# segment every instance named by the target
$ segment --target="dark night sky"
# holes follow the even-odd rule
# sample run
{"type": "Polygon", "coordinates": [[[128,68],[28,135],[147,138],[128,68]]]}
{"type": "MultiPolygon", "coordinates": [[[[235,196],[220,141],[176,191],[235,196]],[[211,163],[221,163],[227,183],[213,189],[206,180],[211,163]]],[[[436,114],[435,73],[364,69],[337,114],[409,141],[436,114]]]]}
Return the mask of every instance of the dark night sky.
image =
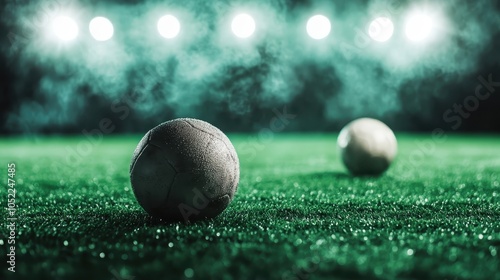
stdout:
{"type": "Polygon", "coordinates": [[[285,111],[296,116],[285,128],[289,131],[336,131],[353,119],[366,116],[380,119],[399,131],[429,131],[439,127],[451,131],[500,132],[500,0],[473,1],[321,1],[214,1],[50,1],[3,1],[0,16],[0,108],[0,134],[37,133],[77,133],[97,127],[103,118],[110,118],[116,126],[115,132],[144,132],[161,122],[178,117],[194,117],[208,121],[226,131],[254,131],[266,127],[277,112],[285,111]],[[417,10],[427,12],[434,19],[435,27],[433,39],[423,43],[410,43],[404,36],[404,22],[410,13],[417,10]],[[65,45],[49,40],[46,35],[51,18],[59,14],[68,14],[75,17],[81,28],[77,40],[65,45]],[[228,24],[234,12],[246,11],[255,17],[258,29],[250,40],[242,41],[231,35],[228,24]],[[367,24],[378,15],[387,15],[394,20],[395,33],[389,42],[381,44],[370,40],[366,33],[367,24]],[[88,20],[97,15],[109,16],[115,27],[115,36],[112,41],[103,43],[93,41],[87,31],[88,20]],[[305,34],[305,24],[308,17],[319,12],[332,20],[332,32],[326,40],[314,41],[305,34]],[[178,15],[182,26],[181,37],[170,42],[159,37],[155,24],[159,16],[168,13],[178,15]],[[478,77],[495,81],[493,86],[487,87],[478,77]],[[466,102],[463,113],[458,110],[466,102]]]}

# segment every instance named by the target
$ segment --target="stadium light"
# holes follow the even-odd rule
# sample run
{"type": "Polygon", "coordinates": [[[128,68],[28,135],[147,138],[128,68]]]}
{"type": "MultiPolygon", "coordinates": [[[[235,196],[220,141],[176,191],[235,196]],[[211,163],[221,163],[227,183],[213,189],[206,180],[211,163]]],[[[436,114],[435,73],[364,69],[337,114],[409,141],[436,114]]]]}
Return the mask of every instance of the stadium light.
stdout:
{"type": "Polygon", "coordinates": [[[316,15],[314,16],[313,16],[308,20],[306,28],[307,32],[311,38],[318,40],[323,39],[328,36],[331,30],[331,24],[328,18],[322,15],[316,15]]]}
{"type": "Polygon", "coordinates": [[[60,40],[63,41],[70,41],[75,39],[78,35],[79,31],[77,23],[71,18],[67,16],[57,16],[52,22],[51,26],[53,34],[60,40]]]}
{"type": "Polygon", "coordinates": [[[170,39],[175,38],[180,32],[181,26],[179,21],[175,16],[171,15],[166,15],[162,17],[161,17],[158,22],[157,24],[157,28],[160,35],[165,38],[170,39]]]}
{"type": "Polygon", "coordinates": [[[114,33],[114,29],[113,25],[110,20],[104,17],[96,17],[90,21],[89,25],[89,29],[90,33],[94,38],[95,40],[100,41],[106,41],[112,38],[114,33]]]}
{"type": "Polygon", "coordinates": [[[233,18],[232,25],[231,23],[231,28],[233,32],[237,37],[242,38],[247,38],[249,37],[255,32],[256,26],[254,19],[249,15],[247,14],[239,14],[233,18]]]}
{"type": "Polygon", "coordinates": [[[406,35],[409,40],[414,41],[422,41],[426,39],[430,36],[433,28],[433,24],[430,17],[423,14],[414,14],[407,19],[406,24],[406,35]]]}
{"type": "Polygon", "coordinates": [[[394,31],[394,27],[393,23],[390,18],[384,17],[379,17],[374,20],[371,23],[368,30],[369,36],[374,40],[380,42],[384,42],[388,40],[392,37],[394,31]]]}

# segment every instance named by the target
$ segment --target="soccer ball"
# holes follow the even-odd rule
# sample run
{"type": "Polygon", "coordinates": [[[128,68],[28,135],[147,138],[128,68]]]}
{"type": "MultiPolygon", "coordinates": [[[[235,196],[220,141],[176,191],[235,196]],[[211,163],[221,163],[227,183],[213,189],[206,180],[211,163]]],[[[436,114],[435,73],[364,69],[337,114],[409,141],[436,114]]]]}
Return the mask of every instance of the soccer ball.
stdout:
{"type": "Polygon", "coordinates": [[[236,192],[239,180],[239,162],[235,149],[225,134],[215,127],[208,123],[200,120],[184,118],[165,122],[150,130],[142,139],[133,153],[130,169],[130,177],[133,191],[140,205],[151,215],[170,221],[191,221],[214,217],[220,214],[229,204],[233,199],[236,192]]]}
{"type": "Polygon", "coordinates": [[[386,125],[380,121],[369,118],[360,118],[346,125],[341,131],[337,141],[341,154],[343,162],[349,171],[354,175],[379,175],[387,170],[397,154],[397,140],[392,130],[386,125]]]}

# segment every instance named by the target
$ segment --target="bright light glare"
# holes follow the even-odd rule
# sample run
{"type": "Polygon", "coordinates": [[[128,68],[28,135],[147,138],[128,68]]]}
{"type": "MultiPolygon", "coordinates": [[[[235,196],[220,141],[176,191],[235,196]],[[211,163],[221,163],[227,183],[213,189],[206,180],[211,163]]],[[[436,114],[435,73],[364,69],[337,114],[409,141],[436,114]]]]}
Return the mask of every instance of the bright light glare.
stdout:
{"type": "Polygon", "coordinates": [[[104,17],[95,17],[95,18],[91,20],[89,26],[89,30],[94,39],[98,41],[106,41],[113,37],[114,30],[113,25],[110,20],[104,17]]]}
{"type": "Polygon", "coordinates": [[[394,31],[394,27],[393,23],[390,18],[384,17],[379,17],[374,20],[371,23],[368,30],[370,37],[374,40],[380,42],[384,42],[388,40],[392,37],[394,31]]]}
{"type": "Polygon", "coordinates": [[[315,15],[308,20],[307,25],[307,32],[311,38],[318,40],[322,39],[328,36],[331,30],[331,26],[330,22],[328,18],[322,15],[315,15]]]}
{"type": "Polygon", "coordinates": [[[406,34],[409,40],[414,41],[421,41],[429,37],[433,27],[431,19],[427,16],[423,15],[415,15],[411,17],[406,21],[406,34]]]}
{"type": "Polygon", "coordinates": [[[256,28],[256,25],[254,20],[250,15],[246,14],[240,14],[236,16],[235,16],[232,22],[232,23],[231,27],[233,32],[237,37],[242,38],[247,38],[251,36],[254,32],[256,28]]]}
{"type": "Polygon", "coordinates": [[[59,16],[52,21],[52,31],[57,38],[63,41],[70,41],[74,39],[78,36],[79,31],[76,22],[72,19],[66,16],[59,16]]]}
{"type": "Polygon", "coordinates": [[[179,34],[181,27],[179,20],[175,17],[171,15],[166,15],[162,17],[158,21],[157,25],[158,31],[164,38],[170,39],[174,38],[179,34]]]}

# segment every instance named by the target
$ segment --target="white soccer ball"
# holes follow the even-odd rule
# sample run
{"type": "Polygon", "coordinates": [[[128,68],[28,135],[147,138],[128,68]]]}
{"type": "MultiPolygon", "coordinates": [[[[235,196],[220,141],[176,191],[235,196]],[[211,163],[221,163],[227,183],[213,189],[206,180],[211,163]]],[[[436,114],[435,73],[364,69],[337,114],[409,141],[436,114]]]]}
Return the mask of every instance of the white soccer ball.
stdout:
{"type": "Polygon", "coordinates": [[[184,118],[165,122],[150,130],[142,139],[134,152],[130,168],[130,175],[133,191],[140,205],[151,215],[170,221],[189,221],[215,217],[225,209],[233,199],[236,192],[239,180],[239,161],[235,149],[225,134],[215,127],[208,123],[200,120],[184,118]]]}
{"type": "Polygon", "coordinates": [[[385,124],[377,120],[369,118],[361,118],[346,125],[341,131],[337,141],[343,162],[349,171],[354,175],[379,175],[387,170],[397,154],[397,140],[392,130],[385,124]]]}

